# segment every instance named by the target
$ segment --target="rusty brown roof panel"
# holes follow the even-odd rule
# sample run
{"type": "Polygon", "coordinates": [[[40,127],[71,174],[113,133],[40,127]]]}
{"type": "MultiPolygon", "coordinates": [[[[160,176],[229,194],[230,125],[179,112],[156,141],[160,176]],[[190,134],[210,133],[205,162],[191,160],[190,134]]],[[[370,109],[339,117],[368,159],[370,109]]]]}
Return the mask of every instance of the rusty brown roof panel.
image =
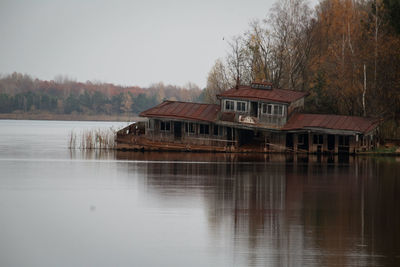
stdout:
{"type": "Polygon", "coordinates": [[[220,109],[218,105],[210,104],[205,104],[185,102],[173,101],[165,101],[160,104],[154,107],[140,113],[140,116],[145,117],[161,117],[175,119],[198,120],[212,122],[214,122],[217,118],[218,113],[220,109]]]}
{"type": "Polygon", "coordinates": [[[221,121],[235,122],[234,121],[235,117],[235,113],[233,112],[225,112],[221,113],[221,119],[220,117],[221,121]]]}
{"type": "Polygon", "coordinates": [[[204,112],[206,106],[204,105],[199,106],[196,110],[195,108],[193,111],[194,112],[192,116],[196,117],[200,117],[198,118],[202,117],[202,113],[204,112]]]}
{"type": "Polygon", "coordinates": [[[188,114],[191,110],[191,105],[186,104],[186,106],[185,104],[182,110],[183,115],[184,114],[188,114]]]}
{"type": "Polygon", "coordinates": [[[275,102],[291,103],[299,99],[308,95],[309,93],[290,90],[280,89],[255,89],[248,86],[240,86],[238,89],[234,88],[221,93],[222,94],[216,95],[220,98],[236,98],[240,99],[261,100],[267,100],[275,102]]]}
{"type": "Polygon", "coordinates": [[[357,132],[362,133],[367,133],[375,128],[379,124],[379,120],[375,119],[362,117],[352,116],[336,115],[314,114],[294,114],[288,121],[282,129],[285,130],[299,130],[309,128],[318,128],[338,130],[344,130],[357,132]]]}
{"type": "Polygon", "coordinates": [[[357,128],[361,130],[362,129],[362,125],[361,128],[357,120],[352,120],[351,117],[346,117],[345,121],[343,123],[343,127],[347,129],[347,128],[351,128],[352,127],[357,128]]]}

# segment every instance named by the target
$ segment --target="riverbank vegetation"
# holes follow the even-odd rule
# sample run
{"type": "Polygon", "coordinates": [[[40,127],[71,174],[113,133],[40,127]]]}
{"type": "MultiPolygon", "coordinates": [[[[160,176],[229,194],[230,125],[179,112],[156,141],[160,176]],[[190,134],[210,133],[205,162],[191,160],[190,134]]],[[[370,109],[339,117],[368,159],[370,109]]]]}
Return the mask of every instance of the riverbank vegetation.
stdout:
{"type": "Polygon", "coordinates": [[[247,31],[229,40],[230,50],[225,57],[217,60],[209,73],[206,92],[207,102],[217,102],[215,95],[238,84],[248,84],[252,81],[271,81],[275,87],[310,92],[305,104],[306,112],[363,116],[381,118],[385,121],[381,128],[382,137],[400,139],[400,0],[323,0],[312,9],[305,0],[279,0],[263,20],[256,20],[251,23],[247,31]]]}
{"type": "Polygon", "coordinates": [[[115,137],[116,131],[112,127],[107,129],[97,129],[85,130],[79,133],[72,131],[69,133],[68,140],[68,148],[71,149],[92,150],[93,149],[115,149],[115,137]]]}

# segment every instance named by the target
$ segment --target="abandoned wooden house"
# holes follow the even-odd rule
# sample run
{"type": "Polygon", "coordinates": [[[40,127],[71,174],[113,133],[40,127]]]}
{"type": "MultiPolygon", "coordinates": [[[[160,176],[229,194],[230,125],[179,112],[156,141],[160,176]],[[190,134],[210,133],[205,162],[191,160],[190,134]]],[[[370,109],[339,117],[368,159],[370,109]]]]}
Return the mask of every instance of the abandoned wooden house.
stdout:
{"type": "Polygon", "coordinates": [[[172,101],[165,101],[160,104],[141,113],[147,120],[144,122],[133,124],[119,131],[116,140],[118,149],[163,150],[192,151],[249,152],[288,152],[321,153],[355,153],[374,149],[378,144],[377,135],[379,120],[369,118],[352,116],[312,114],[301,113],[304,107],[304,99],[308,93],[296,91],[273,88],[271,84],[263,83],[252,83],[251,86],[241,86],[226,91],[218,95],[220,105],[172,101]]]}

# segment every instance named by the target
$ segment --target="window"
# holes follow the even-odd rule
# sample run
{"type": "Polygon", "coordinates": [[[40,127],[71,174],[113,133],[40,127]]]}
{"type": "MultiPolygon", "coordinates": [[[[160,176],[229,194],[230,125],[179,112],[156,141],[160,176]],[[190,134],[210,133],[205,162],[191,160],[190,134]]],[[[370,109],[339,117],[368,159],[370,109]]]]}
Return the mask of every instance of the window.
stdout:
{"type": "Polygon", "coordinates": [[[154,119],[149,119],[148,124],[148,128],[151,130],[155,129],[154,128],[154,119]]]}
{"type": "Polygon", "coordinates": [[[199,130],[200,134],[209,134],[209,125],[205,124],[200,124],[199,127],[200,125],[199,130]]]}
{"type": "Polygon", "coordinates": [[[236,110],[239,111],[245,112],[246,110],[246,102],[237,101],[236,104],[236,110]]]}
{"type": "Polygon", "coordinates": [[[262,112],[263,114],[279,116],[283,116],[284,114],[284,106],[282,105],[274,104],[276,105],[270,104],[263,104],[262,108],[262,112]]]}
{"type": "Polygon", "coordinates": [[[233,112],[234,108],[234,101],[229,100],[225,100],[225,110],[232,110],[233,112]]]}
{"type": "Polygon", "coordinates": [[[274,115],[281,115],[279,116],[283,115],[283,106],[281,105],[274,105],[274,115]]]}
{"type": "Polygon", "coordinates": [[[341,135],[339,137],[339,146],[349,146],[349,136],[345,136],[341,135]]]}
{"type": "Polygon", "coordinates": [[[217,125],[214,125],[213,128],[213,135],[217,136],[222,135],[222,127],[217,125]]]}
{"type": "Polygon", "coordinates": [[[262,113],[270,115],[272,115],[272,113],[273,105],[271,104],[263,104],[262,109],[262,113]]]}
{"type": "Polygon", "coordinates": [[[195,133],[195,123],[185,123],[185,132],[188,133],[195,133]]]}
{"type": "Polygon", "coordinates": [[[298,137],[298,143],[299,145],[303,145],[305,143],[307,136],[306,134],[299,134],[298,137]]]}
{"type": "Polygon", "coordinates": [[[319,135],[315,134],[313,136],[313,144],[321,144],[319,145],[323,144],[323,135],[319,135]]]}
{"type": "Polygon", "coordinates": [[[267,114],[268,114],[272,115],[273,105],[272,104],[268,104],[267,107],[267,114]]]}
{"type": "Polygon", "coordinates": [[[160,130],[163,131],[170,131],[170,121],[161,121],[160,124],[160,130]]]}

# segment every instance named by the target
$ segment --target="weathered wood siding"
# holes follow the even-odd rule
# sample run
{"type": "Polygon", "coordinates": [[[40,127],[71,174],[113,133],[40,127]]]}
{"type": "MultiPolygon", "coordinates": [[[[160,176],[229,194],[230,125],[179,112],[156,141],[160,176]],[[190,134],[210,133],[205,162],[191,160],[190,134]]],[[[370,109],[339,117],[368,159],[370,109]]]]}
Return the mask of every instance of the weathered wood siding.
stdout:
{"type": "Polygon", "coordinates": [[[232,145],[233,141],[226,135],[228,134],[227,127],[219,126],[218,135],[214,135],[214,131],[213,127],[218,125],[211,123],[203,123],[184,121],[170,121],[170,131],[161,130],[160,126],[162,121],[167,122],[170,120],[164,120],[154,119],[154,128],[146,127],[146,137],[153,141],[168,142],[184,144],[191,145],[195,145],[214,146],[223,147],[228,145],[232,145]],[[180,137],[177,137],[174,131],[175,131],[174,122],[181,122],[180,132],[181,131],[180,137]],[[194,132],[186,131],[185,123],[194,123],[194,132]],[[208,125],[208,134],[200,132],[200,125],[208,125]]]}

